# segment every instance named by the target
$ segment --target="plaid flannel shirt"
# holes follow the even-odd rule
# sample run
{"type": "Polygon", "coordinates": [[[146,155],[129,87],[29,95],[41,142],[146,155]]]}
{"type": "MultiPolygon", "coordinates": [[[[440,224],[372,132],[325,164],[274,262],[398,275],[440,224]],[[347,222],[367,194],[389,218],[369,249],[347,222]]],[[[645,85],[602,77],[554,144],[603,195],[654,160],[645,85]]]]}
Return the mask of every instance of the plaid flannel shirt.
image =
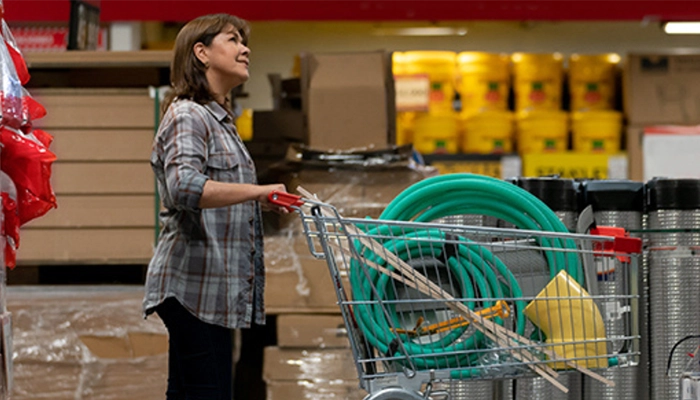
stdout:
{"type": "Polygon", "coordinates": [[[148,269],[143,307],[145,316],[153,312],[155,307],[169,297],[175,297],[187,309],[202,321],[230,328],[250,327],[252,321],[264,325],[264,307],[263,300],[264,280],[262,228],[259,204],[253,201],[221,208],[202,209],[198,207],[204,184],[209,179],[220,182],[257,183],[254,163],[237,133],[228,112],[216,102],[201,105],[189,100],[176,100],[165,113],[154,142],[151,164],[157,179],[158,190],[164,209],[160,214],[161,230],[155,252],[148,269]]]}

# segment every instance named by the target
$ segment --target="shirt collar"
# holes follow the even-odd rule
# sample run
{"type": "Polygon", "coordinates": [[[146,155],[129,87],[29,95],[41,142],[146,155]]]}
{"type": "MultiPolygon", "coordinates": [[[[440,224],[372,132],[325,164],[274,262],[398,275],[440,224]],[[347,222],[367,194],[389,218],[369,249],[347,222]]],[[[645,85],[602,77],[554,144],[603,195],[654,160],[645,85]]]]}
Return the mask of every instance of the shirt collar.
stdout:
{"type": "Polygon", "coordinates": [[[225,108],[215,101],[211,101],[203,106],[220,122],[227,122],[230,118],[229,114],[225,108]]]}

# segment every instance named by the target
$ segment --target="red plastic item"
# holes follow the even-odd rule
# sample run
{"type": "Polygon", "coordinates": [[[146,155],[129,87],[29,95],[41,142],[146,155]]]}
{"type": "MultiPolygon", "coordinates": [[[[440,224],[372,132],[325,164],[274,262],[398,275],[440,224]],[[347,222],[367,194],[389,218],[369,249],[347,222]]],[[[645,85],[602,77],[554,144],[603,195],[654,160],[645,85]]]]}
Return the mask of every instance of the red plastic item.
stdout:
{"type": "Polygon", "coordinates": [[[32,133],[37,140],[45,147],[48,148],[53,141],[53,136],[46,132],[40,129],[36,129],[32,131],[32,133]]]}
{"type": "Polygon", "coordinates": [[[279,206],[285,207],[287,210],[291,211],[295,210],[291,207],[298,207],[304,204],[303,200],[300,196],[285,192],[273,191],[268,196],[268,200],[272,203],[279,206]]]}
{"type": "Polygon", "coordinates": [[[28,134],[32,132],[33,122],[34,121],[44,117],[47,113],[46,109],[37,101],[23,88],[22,103],[22,119],[21,128],[24,133],[28,134]]]}
{"type": "Polygon", "coordinates": [[[22,122],[22,87],[7,47],[4,41],[0,41],[0,108],[1,116],[0,125],[17,129],[20,129],[22,122]]]}
{"type": "Polygon", "coordinates": [[[593,242],[594,251],[601,252],[595,255],[600,256],[605,255],[602,253],[617,254],[617,257],[620,261],[629,262],[629,257],[623,254],[640,254],[642,250],[642,240],[638,238],[633,238],[629,237],[629,233],[623,228],[606,226],[599,226],[590,230],[590,234],[596,236],[606,236],[613,237],[614,241],[598,242],[593,242]]]}
{"type": "Polygon", "coordinates": [[[4,219],[4,223],[0,228],[2,230],[1,234],[6,238],[5,246],[3,250],[5,257],[5,265],[13,269],[16,264],[16,252],[19,245],[19,238],[20,230],[16,188],[11,178],[5,173],[0,170],[0,196],[2,203],[4,219]]]}
{"type": "Polygon", "coordinates": [[[42,216],[51,209],[56,207],[56,200],[50,183],[51,169],[52,162],[56,160],[56,156],[39,141],[34,138],[3,127],[0,133],[0,142],[4,147],[3,154],[0,160],[0,168],[12,179],[16,186],[19,211],[19,222],[20,226],[35,218],[42,216]]]}
{"type": "Polygon", "coordinates": [[[2,35],[13,63],[21,84],[26,85],[30,79],[30,75],[26,63],[17,43],[6,22],[2,19],[2,35]]]}
{"type": "Polygon", "coordinates": [[[5,266],[6,266],[12,269],[16,266],[16,253],[19,246],[19,218],[17,206],[17,202],[9,197],[8,193],[2,192],[2,204],[5,221],[3,229],[6,240],[4,251],[5,266]]]}

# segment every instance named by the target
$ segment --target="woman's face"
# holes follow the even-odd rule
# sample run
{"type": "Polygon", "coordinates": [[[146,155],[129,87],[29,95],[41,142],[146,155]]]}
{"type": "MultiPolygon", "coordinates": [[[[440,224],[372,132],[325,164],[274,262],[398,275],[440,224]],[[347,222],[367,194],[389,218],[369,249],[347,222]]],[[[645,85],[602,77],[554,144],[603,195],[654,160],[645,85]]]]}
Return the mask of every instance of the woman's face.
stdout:
{"type": "Polygon", "coordinates": [[[241,85],[249,79],[249,61],[250,49],[243,44],[241,35],[233,26],[229,25],[224,30],[214,37],[209,47],[206,47],[206,56],[209,67],[207,71],[207,76],[222,82],[231,84],[232,88],[241,85]]]}

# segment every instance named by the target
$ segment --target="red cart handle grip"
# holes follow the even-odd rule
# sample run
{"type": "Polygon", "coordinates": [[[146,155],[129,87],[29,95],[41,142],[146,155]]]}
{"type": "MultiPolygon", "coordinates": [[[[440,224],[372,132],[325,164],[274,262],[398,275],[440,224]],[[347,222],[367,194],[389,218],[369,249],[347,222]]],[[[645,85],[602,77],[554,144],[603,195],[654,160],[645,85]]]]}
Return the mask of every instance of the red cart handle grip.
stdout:
{"type": "Polygon", "coordinates": [[[293,211],[292,205],[298,207],[304,204],[303,200],[300,196],[285,192],[277,191],[271,191],[268,196],[268,200],[273,204],[287,208],[288,210],[293,211]]]}

